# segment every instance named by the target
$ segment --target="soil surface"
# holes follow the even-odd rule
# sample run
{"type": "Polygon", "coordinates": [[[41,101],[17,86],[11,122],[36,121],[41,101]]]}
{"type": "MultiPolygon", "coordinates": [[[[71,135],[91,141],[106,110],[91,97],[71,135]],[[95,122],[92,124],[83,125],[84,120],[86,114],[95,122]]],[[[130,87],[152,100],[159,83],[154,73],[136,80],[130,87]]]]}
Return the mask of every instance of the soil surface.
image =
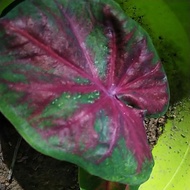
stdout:
{"type": "Polygon", "coordinates": [[[13,172],[13,176],[12,180],[8,180],[9,175],[9,171],[13,157],[14,151],[17,144],[21,137],[10,123],[1,115],[0,118],[0,136],[1,134],[0,143],[0,190],[77,190],[79,189],[77,181],[77,167],[74,165],[67,162],[60,161],[47,156],[41,154],[35,150],[30,146],[22,139],[18,152],[13,172]]]}
{"type": "MultiPolygon", "coordinates": [[[[77,181],[77,166],[74,165],[67,162],[60,161],[41,154],[28,145],[20,136],[11,124],[0,114],[0,190],[80,190],[77,181]],[[14,152],[16,146],[21,139],[21,143],[19,147],[17,156],[16,157],[16,161],[14,166],[13,175],[12,179],[9,179],[10,175],[9,174],[14,152]]],[[[156,143],[158,138],[163,132],[166,121],[166,116],[156,119],[152,118],[150,119],[146,118],[144,121],[148,139],[151,149],[153,148],[156,143]]]]}

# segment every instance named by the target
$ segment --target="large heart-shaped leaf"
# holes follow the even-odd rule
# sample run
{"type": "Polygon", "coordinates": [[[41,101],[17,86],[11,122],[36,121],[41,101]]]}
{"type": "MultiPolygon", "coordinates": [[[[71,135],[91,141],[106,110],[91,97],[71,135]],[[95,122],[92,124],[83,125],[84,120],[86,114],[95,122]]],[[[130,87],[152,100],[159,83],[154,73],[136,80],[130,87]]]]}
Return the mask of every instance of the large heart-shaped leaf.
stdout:
{"type": "Polygon", "coordinates": [[[155,116],[166,112],[169,97],[167,79],[155,50],[147,33],[135,22],[124,14],[120,7],[111,0],[51,0],[27,0],[20,4],[4,17],[0,21],[0,108],[3,114],[10,120],[27,142],[41,152],[56,158],[72,162],[84,168],[92,174],[99,176],[107,180],[111,180],[123,183],[139,184],[148,179],[153,165],[152,155],[147,142],[143,121],[145,114],[155,116]]]}

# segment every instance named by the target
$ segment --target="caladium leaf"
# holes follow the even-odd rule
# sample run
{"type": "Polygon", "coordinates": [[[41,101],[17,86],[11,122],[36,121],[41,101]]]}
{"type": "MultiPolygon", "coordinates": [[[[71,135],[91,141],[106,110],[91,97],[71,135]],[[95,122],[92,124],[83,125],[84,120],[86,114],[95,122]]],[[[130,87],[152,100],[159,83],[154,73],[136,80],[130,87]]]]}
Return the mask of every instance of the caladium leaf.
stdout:
{"type": "Polygon", "coordinates": [[[121,8],[114,2],[110,0],[51,0],[25,0],[0,20],[0,108],[3,114],[10,120],[27,142],[39,151],[55,158],[72,162],[84,168],[92,174],[108,180],[135,185],[143,182],[148,179],[153,165],[152,155],[147,142],[143,121],[145,114],[155,116],[162,114],[166,111],[169,99],[167,79],[157,54],[147,33],[135,22],[124,14],[121,8]]]}

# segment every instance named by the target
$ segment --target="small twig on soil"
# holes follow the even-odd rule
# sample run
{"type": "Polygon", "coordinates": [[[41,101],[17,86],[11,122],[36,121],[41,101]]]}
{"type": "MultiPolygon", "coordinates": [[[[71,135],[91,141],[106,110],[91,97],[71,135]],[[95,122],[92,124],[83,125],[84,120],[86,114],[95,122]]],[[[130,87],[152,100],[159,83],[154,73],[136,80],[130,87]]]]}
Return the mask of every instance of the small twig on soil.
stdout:
{"type": "Polygon", "coordinates": [[[9,182],[10,182],[12,178],[13,172],[14,167],[18,152],[22,139],[22,137],[19,137],[19,138],[16,145],[14,152],[13,157],[11,164],[10,169],[8,173],[8,177],[7,178],[9,182]]]}

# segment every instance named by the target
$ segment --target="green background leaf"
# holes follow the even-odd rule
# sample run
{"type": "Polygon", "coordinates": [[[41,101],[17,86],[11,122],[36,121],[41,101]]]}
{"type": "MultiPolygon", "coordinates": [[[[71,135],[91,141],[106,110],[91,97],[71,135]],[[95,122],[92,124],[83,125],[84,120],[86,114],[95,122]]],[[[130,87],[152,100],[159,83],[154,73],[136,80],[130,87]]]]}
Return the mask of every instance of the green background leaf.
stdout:
{"type": "Polygon", "coordinates": [[[0,0],[0,15],[1,13],[8,5],[14,1],[15,0],[0,0]]]}

